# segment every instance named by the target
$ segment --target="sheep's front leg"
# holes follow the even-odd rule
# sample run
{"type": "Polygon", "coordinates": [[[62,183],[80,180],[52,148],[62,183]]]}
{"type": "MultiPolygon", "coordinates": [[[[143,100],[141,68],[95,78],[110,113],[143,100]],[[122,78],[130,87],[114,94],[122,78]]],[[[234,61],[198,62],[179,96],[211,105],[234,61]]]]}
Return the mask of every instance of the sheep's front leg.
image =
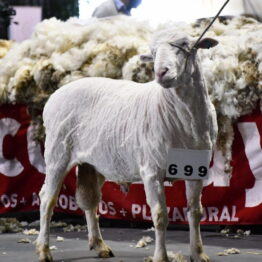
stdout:
{"type": "Polygon", "coordinates": [[[147,202],[151,209],[151,214],[155,229],[155,250],[153,260],[153,262],[168,262],[168,260],[165,243],[166,228],[168,223],[167,211],[164,190],[163,181],[159,179],[158,175],[154,174],[146,173],[142,175],[146,196],[147,202]]]}
{"type": "Polygon", "coordinates": [[[190,232],[190,245],[191,257],[190,257],[192,262],[209,262],[210,260],[208,256],[204,253],[200,230],[200,221],[202,216],[201,193],[203,185],[203,182],[200,180],[196,180],[194,181],[186,181],[186,193],[188,205],[188,217],[190,232]]]}

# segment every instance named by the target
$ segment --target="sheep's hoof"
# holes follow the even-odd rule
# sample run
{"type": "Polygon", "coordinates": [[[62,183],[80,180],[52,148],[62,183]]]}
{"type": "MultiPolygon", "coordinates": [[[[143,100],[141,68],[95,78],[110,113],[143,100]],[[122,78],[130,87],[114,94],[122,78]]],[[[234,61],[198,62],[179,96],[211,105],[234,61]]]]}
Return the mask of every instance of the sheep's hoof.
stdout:
{"type": "Polygon", "coordinates": [[[96,237],[89,239],[89,244],[90,250],[95,249],[93,250],[97,251],[99,257],[102,258],[107,258],[114,257],[114,255],[112,251],[105,243],[101,238],[94,238],[96,237]]]}
{"type": "Polygon", "coordinates": [[[103,250],[99,252],[98,256],[100,257],[98,258],[107,258],[114,257],[114,255],[111,249],[109,247],[107,250],[103,250]]]}
{"type": "Polygon", "coordinates": [[[36,251],[38,255],[38,261],[41,262],[53,262],[53,259],[48,245],[37,245],[36,250],[36,251]]]}
{"type": "Polygon", "coordinates": [[[193,262],[211,262],[209,257],[204,253],[202,253],[194,256],[190,256],[190,261],[193,262]]]}

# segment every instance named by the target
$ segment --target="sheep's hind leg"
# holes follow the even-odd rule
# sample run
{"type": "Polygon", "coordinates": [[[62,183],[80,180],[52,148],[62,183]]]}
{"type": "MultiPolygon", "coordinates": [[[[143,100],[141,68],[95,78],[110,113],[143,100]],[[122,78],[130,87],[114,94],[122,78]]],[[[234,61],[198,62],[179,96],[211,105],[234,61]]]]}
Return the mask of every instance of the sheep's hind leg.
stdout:
{"type": "Polygon", "coordinates": [[[77,191],[76,196],[77,202],[80,208],[85,211],[86,218],[87,222],[88,231],[89,247],[97,252],[99,257],[103,258],[114,257],[113,253],[109,247],[105,243],[103,239],[100,231],[98,217],[96,212],[101,196],[101,188],[105,180],[103,176],[95,171],[95,169],[91,165],[83,164],[78,166],[77,183],[77,191]]]}
{"type": "Polygon", "coordinates": [[[160,181],[157,175],[151,175],[150,172],[142,172],[142,177],[144,184],[147,202],[150,207],[151,211],[152,218],[155,229],[155,249],[154,253],[153,262],[169,262],[167,255],[165,243],[166,231],[168,221],[166,203],[164,190],[163,181],[160,181]]]}
{"type": "Polygon", "coordinates": [[[49,247],[49,234],[50,222],[54,207],[55,207],[57,200],[64,178],[66,174],[66,168],[61,168],[58,170],[52,171],[47,168],[46,176],[44,185],[43,185],[39,195],[41,200],[40,211],[40,232],[37,239],[36,244],[36,251],[38,255],[39,262],[51,262],[53,261],[51,253],[49,247]]]}
{"type": "Polygon", "coordinates": [[[204,253],[203,248],[200,229],[200,221],[202,216],[201,193],[203,185],[203,183],[200,179],[199,181],[186,181],[186,193],[188,205],[188,217],[190,232],[190,245],[191,257],[190,255],[191,262],[210,262],[210,260],[208,256],[204,253]]]}

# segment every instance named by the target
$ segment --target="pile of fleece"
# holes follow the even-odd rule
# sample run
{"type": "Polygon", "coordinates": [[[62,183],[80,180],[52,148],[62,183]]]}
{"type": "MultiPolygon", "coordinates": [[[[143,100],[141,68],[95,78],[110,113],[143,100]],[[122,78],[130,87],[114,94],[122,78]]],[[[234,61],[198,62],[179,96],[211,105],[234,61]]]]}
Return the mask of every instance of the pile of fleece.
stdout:
{"type": "MultiPolygon", "coordinates": [[[[14,43],[11,49],[0,61],[0,104],[7,103],[22,103],[27,105],[34,122],[40,127],[42,119],[41,114],[43,108],[49,96],[58,88],[67,83],[80,78],[98,76],[118,79],[122,78],[122,69],[126,62],[135,55],[148,52],[148,45],[152,32],[149,26],[143,22],[135,21],[122,16],[111,19],[91,19],[82,25],[79,20],[73,19],[63,22],[54,18],[44,21],[37,26],[31,38],[21,43],[14,43]]],[[[145,69],[144,79],[139,80],[145,82],[153,77],[152,67],[150,70],[145,69]]],[[[40,128],[36,138],[42,140],[44,134],[42,129],[40,128]]],[[[145,64],[145,68],[149,67],[145,64]]]]}
{"type": "MultiPolygon", "coordinates": [[[[139,54],[149,53],[149,45],[153,32],[172,27],[176,31],[186,31],[190,36],[198,37],[209,23],[209,19],[203,19],[193,24],[175,23],[162,24],[155,29],[151,28],[145,21],[138,21],[130,17],[121,16],[112,18],[100,19],[93,18],[82,24],[78,19],[70,19],[64,23],[54,18],[44,21],[37,26],[31,38],[21,43],[13,43],[6,55],[0,55],[0,104],[7,103],[23,103],[27,105],[34,122],[41,128],[41,112],[48,98],[56,89],[69,82],[84,77],[100,76],[118,79],[127,79],[139,82],[147,82],[153,80],[154,76],[152,63],[144,63],[139,60],[139,54]]],[[[219,45],[209,50],[199,50],[201,62],[211,98],[215,106],[218,116],[219,134],[217,148],[222,151],[227,160],[225,170],[230,172],[231,147],[234,135],[232,125],[239,116],[250,113],[260,102],[262,111],[262,24],[251,18],[241,17],[236,17],[232,19],[218,19],[205,35],[214,38],[219,41],[219,45]]],[[[44,131],[38,127],[37,139],[42,140],[44,136],[44,131]]]]}
{"type": "MultiPolygon", "coordinates": [[[[215,48],[208,50],[201,50],[200,54],[203,70],[211,97],[216,109],[218,117],[219,133],[217,144],[218,149],[222,151],[226,159],[225,171],[230,171],[231,149],[234,135],[233,128],[233,124],[240,116],[249,114],[255,109],[262,100],[262,24],[251,18],[241,17],[237,17],[231,20],[225,20],[217,21],[207,34],[207,37],[212,37],[219,41],[219,45],[215,48]]],[[[206,20],[201,22],[192,29],[199,35],[210,21],[206,20]]]]}
{"type": "Polygon", "coordinates": [[[0,59],[4,57],[7,53],[11,47],[13,42],[12,41],[4,40],[0,40],[0,59]]]}

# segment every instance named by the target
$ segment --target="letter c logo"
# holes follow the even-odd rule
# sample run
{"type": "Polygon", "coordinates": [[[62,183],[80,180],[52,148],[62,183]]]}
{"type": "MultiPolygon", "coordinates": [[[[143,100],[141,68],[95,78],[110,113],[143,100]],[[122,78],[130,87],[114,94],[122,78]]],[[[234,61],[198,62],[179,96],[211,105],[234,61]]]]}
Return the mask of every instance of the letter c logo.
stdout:
{"type": "Polygon", "coordinates": [[[8,135],[11,136],[15,136],[20,127],[20,123],[14,119],[8,118],[3,118],[1,119],[0,120],[0,173],[6,176],[10,177],[14,177],[19,175],[24,169],[24,168],[18,160],[14,158],[12,159],[6,159],[4,155],[4,147],[3,149],[4,144],[4,140],[8,135]]]}

